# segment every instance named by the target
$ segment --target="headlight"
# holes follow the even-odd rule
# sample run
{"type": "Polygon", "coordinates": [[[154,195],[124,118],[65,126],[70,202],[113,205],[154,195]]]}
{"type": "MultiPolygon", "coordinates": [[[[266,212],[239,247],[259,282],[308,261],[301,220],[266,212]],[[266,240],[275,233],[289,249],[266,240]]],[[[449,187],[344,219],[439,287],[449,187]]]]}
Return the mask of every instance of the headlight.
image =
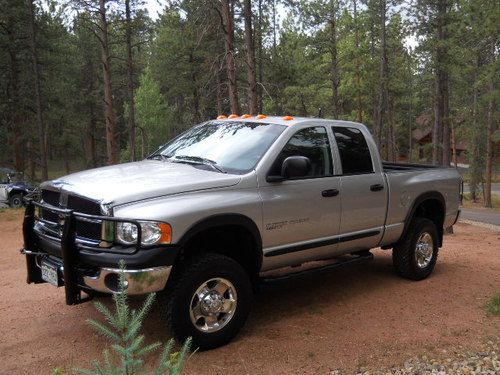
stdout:
{"type": "MultiPolygon", "coordinates": [[[[141,227],[141,244],[144,245],[169,244],[171,241],[171,228],[169,224],[159,222],[145,221],[140,221],[139,223],[141,227]]],[[[123,244],[128,245],[136,244],[138,233],[137,227],[135,224],[127,222],[119,222],[116,226],[116,237],[117,241],[123,244]]]]}

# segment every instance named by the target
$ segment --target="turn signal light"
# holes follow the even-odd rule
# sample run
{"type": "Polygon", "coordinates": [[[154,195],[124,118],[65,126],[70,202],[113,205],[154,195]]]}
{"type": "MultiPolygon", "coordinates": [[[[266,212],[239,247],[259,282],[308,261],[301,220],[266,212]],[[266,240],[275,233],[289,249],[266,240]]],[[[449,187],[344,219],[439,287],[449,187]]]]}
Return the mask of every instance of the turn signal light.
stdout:
{"type": "Polygon", "coordinates": [[[235,114],[232,114],[227,117],[230,119],[238,118],[239,116],[235,114]]]}
{"type": "Polygon", "coordinates": [[[217,120],[227,119],[227,116],[225,115],[219,115],[217,118],[217,120]]]}
{"type": "Polygon", "coordinates": [[[283,120],[288,121],[295,119],[291,116],[285,116],[284,115],[283,120]]]}

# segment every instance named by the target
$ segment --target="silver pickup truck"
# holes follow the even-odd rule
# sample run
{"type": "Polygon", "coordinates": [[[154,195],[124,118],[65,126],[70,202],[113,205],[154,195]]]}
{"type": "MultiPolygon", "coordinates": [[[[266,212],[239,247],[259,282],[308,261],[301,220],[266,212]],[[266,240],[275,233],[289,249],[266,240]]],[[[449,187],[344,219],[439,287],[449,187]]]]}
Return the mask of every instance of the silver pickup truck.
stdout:
{"type": "Polygon", "coordinates": [[[455,169],[418,165],[382,163],[376,146],[366,127],[359,123],[308,118],[258,116],[222,117],[193,127],[160,148],[145,160],[84,171],[42,183],[42,202],[28,201],[23,230],[29,284],[46,282],[65,287],[66,304],[78,304],[98,293],[118,292],[119,260],[126,262],[126,286],[129,294],[159,292],[159,304],[165,321],[179,340],[192,335],[195,346],[206,349],[223,345],[233,338],[244,324],[251,306],[253,293],[263,276],[279,270],[279,277],[296,275],[296,266],[313,261],[331,267],[371,258],[371,248],[392,249],[394,270],[404,278],[422,280],[433,271],[443,239],[443,229],[452,226],[458,218],[461,195],[461,178],[455,169]]]}

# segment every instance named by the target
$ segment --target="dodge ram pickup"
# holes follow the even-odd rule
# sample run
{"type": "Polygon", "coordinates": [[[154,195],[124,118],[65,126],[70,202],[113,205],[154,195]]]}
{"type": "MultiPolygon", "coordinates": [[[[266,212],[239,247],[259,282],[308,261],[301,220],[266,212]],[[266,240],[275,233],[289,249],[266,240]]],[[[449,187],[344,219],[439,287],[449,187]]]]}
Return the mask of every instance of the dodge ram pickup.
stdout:
{"type": "Polygon", "coordinates": [[[28,201],[23,225],[24,245],[22,250],[27,262],[28,283],[48,283],[65,288],[66,304],[73,305],[87,300],[97,293],[118,293],[119,262],[124,259],[126,287],[129,295],[159,292],[158,302],[166,325],[179,340],[191,336],[196,347],[207,349],[225,344],[237,334],[247,318],[255,289],[265,275],[275,272],[295,274],[298,265],[316,263],[334,266],[372,258],[371,248],[392,249],[393,269],[402,277],[415,280],[425,279],[433,271],[443,239],[443,229],[452,226],[458,218],[461,195],[461,179],[456,169],[412,164],[383,163],[371,135],[364,125],[353,122],[308,118],[253,116],[220,117],[194,126],[161,147],[145,160],[88,170],[43,183],[41,187],[41,201],[28,201]]]}

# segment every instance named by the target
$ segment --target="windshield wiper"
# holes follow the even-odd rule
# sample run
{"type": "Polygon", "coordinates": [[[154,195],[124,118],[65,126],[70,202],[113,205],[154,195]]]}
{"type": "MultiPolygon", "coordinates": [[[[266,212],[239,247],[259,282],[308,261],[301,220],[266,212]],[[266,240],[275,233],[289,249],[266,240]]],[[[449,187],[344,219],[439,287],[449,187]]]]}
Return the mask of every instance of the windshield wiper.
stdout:
{"type": "Polygon", "coordinates": [[[182,161],[191,162],[194,164],[198,164],[211,166],[213,168],[222,173],[228,173],[216,164],[218,163],[210,159],[197,156],[185,155],[175,155],[173,158],[174,162],[175,160],[182,161]]]}
{"type": "Polygon", "coordinates": [[[152,160],[168,160],[167,156],[166,156],[162,154],[153,154],[155,155],[148,156],[147,159],[152,160]]]}

